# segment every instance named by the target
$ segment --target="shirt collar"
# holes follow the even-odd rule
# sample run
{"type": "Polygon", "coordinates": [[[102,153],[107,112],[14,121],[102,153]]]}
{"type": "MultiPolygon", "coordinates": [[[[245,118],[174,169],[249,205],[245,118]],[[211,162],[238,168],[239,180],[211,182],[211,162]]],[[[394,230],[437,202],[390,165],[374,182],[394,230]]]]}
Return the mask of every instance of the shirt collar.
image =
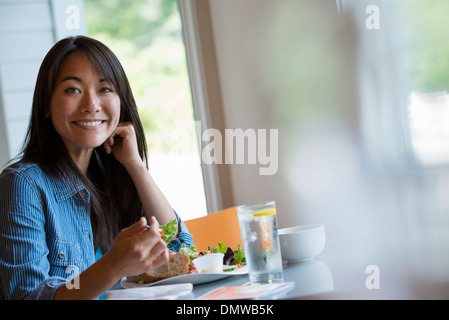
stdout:
{"type": "Polygon", "coordinates": [[[89,194],[86,188],[80,179],[72,172],[67,175],[62,179],[52,176],[50,178],[55,195],[57,202],[63,201],[73,196],[78,193],[86,192],[86,193],[89,198],[89,194]]]}
{"type": "MultiPolygon", "coordinates": [[[[80,194],[85,193],[87,201],[91,200],[90,199],[90,194],[87,189],[83,183],[74,172],[71,171],[65,174],[63,179],[58,178],[54,176],[51,177],[51,181],[54,191],[57,202],[60,202],[74,196],[75,194],[80,193],[80,194]]],[[[101,160],[95,148],[93,154],[91,161],[95,161],[98,166],[100,170],[104,171],[103,165],[101,160]]]]}

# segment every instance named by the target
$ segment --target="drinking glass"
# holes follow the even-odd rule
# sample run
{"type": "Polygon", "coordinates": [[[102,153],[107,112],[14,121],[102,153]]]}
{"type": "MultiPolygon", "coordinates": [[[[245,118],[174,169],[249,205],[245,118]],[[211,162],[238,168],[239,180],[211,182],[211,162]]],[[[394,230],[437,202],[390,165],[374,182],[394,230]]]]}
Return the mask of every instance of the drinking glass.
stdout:
{"type": "Polygon", "coordinates": [[[251,283],[259,283],[282,282],[283,278],[282,260],[281,256],[278,233],[276,209],[274,200],[252,205],[242,205],[237,207],[237,212],[243,243],[249,277],[251,283]]]}

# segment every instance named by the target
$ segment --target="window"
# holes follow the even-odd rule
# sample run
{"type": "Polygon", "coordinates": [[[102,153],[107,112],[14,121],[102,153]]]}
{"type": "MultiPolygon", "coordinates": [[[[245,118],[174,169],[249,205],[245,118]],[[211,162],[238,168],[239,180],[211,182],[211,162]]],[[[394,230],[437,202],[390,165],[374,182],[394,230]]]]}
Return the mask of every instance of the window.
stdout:
{"type": "MultiPolygon", "coordinates": [[[[432,251],[436,251],[441,255],[437,265],[443,270],[448,270],[449,262],[448,256],[449,248],[449,236],[447,232],[449,221],[449,203],[447,195],[449,190],[449,93],[449,44],[447,40],[449,35],[449,2],[444,0],[435,0],[431,2],[422,0],[415,0],[410,2],[402,1],[402,7],[404,15],[405,51],[404,69],[409,80],[408,101],[409,120],[411,139],[415,156],[427,173],[424,184],[428,185],[431,180],[431,189],[424,189],[427,193],[430,200],[426,205],[426,211],[422,214],[434,219],[435,227],[430,233],[438,243],[432,251]]],[[[447,273],[441,273],[447,277],[447,273]]]]}
{"type": "MultiPolygon", "coordinates": [[[[449,111],[447,102],[447,92],[449,85],[449,48],[447,41],[449,2],[442,0],[432,1],[418,0],[383,1],[376,0],[336,0],[345,23],[356,30],[357,68],[357,90],[360,115],[360,138],[363,152],[369,191],[365,194],[371,200],[371,217],[379,222],[380,229],[375,231],[383,238],[378,241],[379,248],[388,252],[392,240],[402,242],[400,249],[412,271],[412,275],[429,274],[447,279],[449,243],[447,229],[449,221],[449,203],[447,195],[449,191],[449,151],[448,137],[449,111]],[[390,227],[392,238],[388,238],[387,231],[390,227]]],[[[375,230],[374,224],[370,224],[369,230],[375,230]]]]}
{"type": "Polygon", "coordinates": [[[182,31],[181,21],[176,0],[136,0],[132,1],[114,0],[109,1],[85,0],[86,13],[89,35],[105,43],[114,51],[122,63],[130,81],[144,127],[148,144],[150,173],[175,210],[180,213],[184,220],[203,216],[207,214],[204,186],[196,135],[194,117],[182,31]]]}
{"type": "Polygon", "coordinates": [[[410,128],[413,148],[417,158],[424,166],[432,166],[445,164],[449,163],[449,97],[448,93],[449,85],[449,44],[447,40],[449,34],[448,30],[449,2],[442,0],[434,0],[431,5],[428,1],[419,0],[407,2],[403,1],[402,6],[404,14],[405,54],[405,68],[409,81],[410,89],[408,107],[410,128]]]}

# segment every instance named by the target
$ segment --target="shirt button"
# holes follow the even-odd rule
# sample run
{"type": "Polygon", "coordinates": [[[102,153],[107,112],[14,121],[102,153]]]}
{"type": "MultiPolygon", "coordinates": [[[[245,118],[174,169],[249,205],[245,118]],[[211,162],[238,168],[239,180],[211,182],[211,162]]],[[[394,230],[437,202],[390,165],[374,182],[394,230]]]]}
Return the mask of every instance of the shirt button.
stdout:
{"type": "Polygon", "coordinates": [[[65,255],[64,251],[61,251],[58,256],[59,259],[63,259],[65,256],[65,255]]]}

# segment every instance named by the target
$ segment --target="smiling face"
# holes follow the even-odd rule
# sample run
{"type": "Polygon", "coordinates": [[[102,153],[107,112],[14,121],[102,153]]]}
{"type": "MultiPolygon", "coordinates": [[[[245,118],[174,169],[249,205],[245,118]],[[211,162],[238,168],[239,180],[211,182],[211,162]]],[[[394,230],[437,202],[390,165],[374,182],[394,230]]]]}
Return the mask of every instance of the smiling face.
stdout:
{"type": "Polygon", "coordinates": [[[70,155],[75,159],[86,153],[90,155],[93,149],[101,145],[113,132],[119,123],[120,111],[120,99],[109,79],[104,79],[90,59],[81,50],[73,53],[64,60],[58,73],[52,93],[50,105],[46,115],[51,118],[54,127],[62,139],[70,155]]]}

